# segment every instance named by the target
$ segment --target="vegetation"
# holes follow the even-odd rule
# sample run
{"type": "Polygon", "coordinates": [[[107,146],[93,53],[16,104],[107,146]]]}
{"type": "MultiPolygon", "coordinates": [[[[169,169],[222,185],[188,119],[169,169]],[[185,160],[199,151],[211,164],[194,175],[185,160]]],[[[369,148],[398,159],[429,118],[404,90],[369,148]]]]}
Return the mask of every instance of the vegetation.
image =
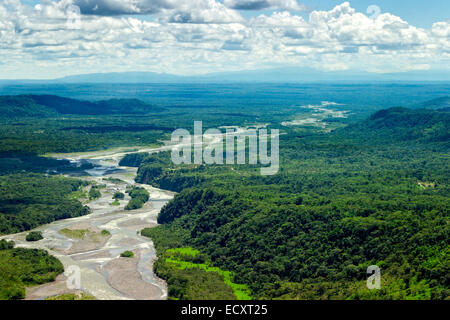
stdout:
{"type": "MultiPolygon", "coordinates": [[[[76,200],[84,197],[95,198],[101,195],[99,187],[91,188],[93,194],[85,195],[86,184],[78,180],[52,176],[58,173],[76,172],[80,175],[93,164],[85,163],[78,169],[68,162],[38,156],[54,152],[78,152],[125,146],[157,145],[175,128],[192,129],[193,120],[203,119],[204,129],[229,125],[252,126],[262,122],[280,130],[280,172],[273,176],[260,176],[259,166],[247,165],[234,166],[172,165],[169,153],[127,155],[119,164],[138,167],[137,182],[180,192],[159,214],[158,221],[164,225],[141,231],[155,242],[159,258],[155,265],[156,272],[168,282],[170,299],[233,299],[237,298],[302,299],[445,299],[450,296],[449,269],[449,122],[448,97],[415,106],[433,110],[396,108],[383,110],[367,106],[368,98],[373,99],[373,88],[360,94],[331,85],[321,85],[320,97],[308,86],[255,87],[251,85],[228,97],[228,85],[216,87],[214,95],[201,88],[177,95],[169,104],[161,98],[150,105],[134,100],[100,100],[92,102],[49,96],[7,96],[0,99],[2,115],[0,130],[0,234],[22,232],[55,220],[80,216],[90,212],[76,200]],[[344,108],[352,112],[352,118],[326,118],[317,126],[280,126],[283,121],[314,116],[315,110],[298,106],[299,100],[309,104],[334,95],[339,95],[339,102],[353,104],[344,108]],[[380,290],[368,290],[365,285],[367,267],[375,263],[382,269],[382,286],[380,290]]],[[[0,276],[0,296],[7,299],[24,297],[24,286],[49,280],[61,271],[54,259],[43,252],[14,249],[12,243],[0,241],[0,276]]],[[[131,197],[127,209],[139,209],[150,198],[145,189],[132,187],[128,191],[131,197]]],[[[108,234],[77,230],[61,231],[72,237],[102,239],[108,234]]],[[[420,101],[408,85],[406,101],[420,101]]],[[[385,85],[381,96],[393,103],[385,85]]],[[[172,88],[165,88],[164,95],[170,95],[172,88]]]]}
{"type": "Polygon", "coordinates": [[[119,200],[123,200],[125,195],[121,192],[118,191],[114,193],[113,198],[114,199],[119,200]]]}
{"type": "MultiPolygon", "coordinates": [[[[160,276],[167,280],[169,284],[169,290],[172,298],[181,299],[192,299],[193,293],[196,299],[227,299],[250,300],[251,298],[249,289],[246,285],[234,283],[234,276],[231,272],[223,270],[217,267],[213,267],[208,257],[197,250],[189,247],[175,248],[167,249],[160,253],[159,258],[155,263],[155,271],[160,276]],[[199,286],[199,281],[205,277],[213,280],[208,280],[208,286],[199,286]],[[215,274],[213,275],[205,275],[205,272],[215,274]],[[185,283],[185,286],[180,286],[180,283],[185,283]]],[[[153,238],[152,229],[144,229],[142,232],[143,235],[151,237],[160,243],[161,240],[157,236],[153,238]]]]}
{"type": "Polygon", "coordinates": [[[22,173],[23,174],[6,175],[0,176],[0,234],[8,234],[26,231],[34,228],[40,225],[49,223],[56,220],[81,216],[89,213],[89,208],[82,205],[79,201],[69,198],[72,193],[85,185],[85,182],[79,180],[57,176],[58,177],[46,176],[40,174],[22,173]]]}
{"type": "Polygon", "coordinates": [[[125,156],[120,160],[119,165],[122,166],[135,167],[139,167],[142,162],[144,159],[148,159],[149,153],[133,153],[125,156]]]}
{"type": "Polygon", "coordinates": [[[126,182],[120,179],[111,177],[107,177],[109,178],[104,178],[101,180],[106,181],[107,181],[117,184],[125,184],[126,182]]]}
{"type": "Polygon", "coordinates": [[[43,157],[39,157],[34,154],[11,152],[0,152],[0,175],[28,172],[41,173],[74,173],[78,172],[81,173],[87,169],[92,169],[93,165],[88,163],[84,163],[79,166],[74,165],[67,160],[60,160],[43,157]]]}
{"type": "Polygon", "coordinates": [[[123,257],[128,258],[132,258],[134,257],[134,253],[131,251],[125,251],[123,252],[122,252],[120,256],[123,257]]]}
{"type": "Polygon", "coordinates": [[[84,115],[130,114],[142,114],[150,112],[159,112],[163,110],[162,108],[156,108],[136,99],[116,99],[94,102],[78,100],[51,95],[21,95],[17,96],[0,96],[0,110],[5,118],[30,117],[49,117],[59,115],[67,115],[71,114],[84,115]]]}
{"type": "Polygon", "coordinates": [[[0,300],[6,300],[21,299],[25,298],[25,287],[27,286],[43,284],[49,282],[54,281],[57,275],[61,274],[64,270],[63,266],[60,261],[43,250],[32,249],[14,248],[12,243],[7,243],[3,240],[0,240],[0,275],[0,300]]]}
{"type": "Polygon", "coordinates": [[[125,210],[136,210],[142,208],[144,204],[143,202],[137,199],[131,199],[125,207],[125,210]]]}
{"type": "MultiPolygon", "coordinates": [[[[160,211],[158,222],[165,225],[142,232],[154,240],[161,260],[154,268],[163,278],[171,279],[174,266],[165,261],[168,249],[189,246],[205,254],[211,265],[234,274],[233,282],[247,284],[253,297],[279,299],[444,299],[450,296],[448,271],[450,256],[449,192],[448,113],[444,111],[393,109],[377,113],[362,123],[326,134],[317,134],[307,137],[296,134],[297,128],[287,129],[287,135],[281,136],[280,148],[281,169],[275,176],[260,176],[255,166],[192,166],[170,167],[157,174],[144,158],[141,162],[138,178],[155,185],[163,185],[172,190],[178,190],[183,181],[190,181],[174,199],[160,211]],[[366,288],[367,268],[371,265],[378,265],[382,271],[382,289],[371,291],[366,288]]],[[[173,292],[177,298],[181,289],[173,292]]]]}
{"type": "Polygon", "coordinates": [[[92,296],[85,293],[81,293],[80,295],[78,294],[63,294],[58,296],[54,296],[44,299],[47,300],[96,300],[96,298],[92,296]]]}
{"type": "Polygon", "coordinates": [[[98,186],[92,186],[90,190],[88,196],[89,194],[89,199],[92,200],[93,200],[97,199],[101,197],[101,192],[99,190],[98,186]]]}
{"type": "Polygon", "coordinates": [[[149,199],[149,195],[148,191],[143,188],[139,187],[132,187],[134,188],[128,190],[127,193],[130,195],[131,199],[127,205],[125,206],[125,210],[133,210],[142,208],[145,202],[146,203],[149,199]]]}
{"type": "Polygon", "coordinates": [[[60,234],[72,239],[81,239],[79,240],[89,239],[95,242],[100,242],[111,235],[109,231],[107,230],[102,230],[101,232],[97,232],[86,229],[72,229],[64,228],[59,231],[60,234]]]}
{"type": "Polygon", "coordinates": [[[69,238],[76,239],[84,239],[86,236],[90,231],[86,229],[72,229],[64,228],[59,231],[60,234],[65,236],[69,238]]]}
{"type": "Polygon", "coordinates": [[[218,268],[212,268],[204,255],[197,250],[190,248],[177,248],[177,239],[170,236],[171,232],[166,233],[151,228],[142,230],[142,235],[151,237],[157,247],[158,259],[154,265],[154,269],[157,275],[167,281],[168,285],[169,299],[178,300],[234,300],[238,298],[243,299],[249,298],[246,286],[234,284],[231,279],[231,273],[222,270],[218,268]]]}
{"type": "Polygon", "coordinates": [[[30,232],[26,237],[26,241],[34,242],[37,241],[42,240],[43,238],[42,232],[36,231],[32,231],[34,232],[30,232]]]}

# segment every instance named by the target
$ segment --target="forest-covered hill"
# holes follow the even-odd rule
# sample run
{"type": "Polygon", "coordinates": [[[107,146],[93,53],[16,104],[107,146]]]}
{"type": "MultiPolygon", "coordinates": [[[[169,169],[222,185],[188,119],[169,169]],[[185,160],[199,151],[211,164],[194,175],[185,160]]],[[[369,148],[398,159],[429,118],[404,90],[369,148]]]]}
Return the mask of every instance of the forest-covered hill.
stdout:
{"type": "Polygon", "coordinates": [[[143,114],[162,111],[162,107],[155,107],[136,99],[115,99],[92,102],[61,97],[53,95],[18,95],[16,96],[0,96],[0,110],[2,119],[6,119],[28,117],[54,117],[58,115],[101,115],[124,114],[143,114]]]}
{"type": "Polygon", "coordinates": [[[403,140],[417,140],[430,142],[435,141],[448,142],[450,139],[450,112],[444,108],[439,108],[438,110],[420,109],[410,109],[397,107],[378,111],[371,116],[367,120],[348,127],[343,130],[348,134],[361,135],[366,137],[377,138],[386,142],[403,140]]]}
{"type": "Polygon", "coordinates": [[[262,177],[254,166],[170,166],[169,154],[129,156],[122,161],[135,165],[140,164],[137,180],[182,192],[159,213],[158,220],[163,226],[141,231],[156,243],[160,257],[154,269],[169,281],[174,297],[183,299],[195,282],[191,275],[184,275],[171,264],[167,249],[175,247],[193,247],[203,253],[216,266],[234,273],[234,282],[245,284],[251,288],[253,297],[262,298],[293,299],[444,299],[450,296],[450,255],[449,153],[447,113],[433,111],[400,109],[396,108],[378,112],[366,120],[350,128],[323,135],[304,136],[284,135],[280,137],[281,170],[276,176],[262,177]],[[366,288],[367,268],[371,265],[378,265],[382,271],[382,289],[371,291],[366,288]],[[429,135],[430,128],[436,128],[433,135],[429,135]]]}

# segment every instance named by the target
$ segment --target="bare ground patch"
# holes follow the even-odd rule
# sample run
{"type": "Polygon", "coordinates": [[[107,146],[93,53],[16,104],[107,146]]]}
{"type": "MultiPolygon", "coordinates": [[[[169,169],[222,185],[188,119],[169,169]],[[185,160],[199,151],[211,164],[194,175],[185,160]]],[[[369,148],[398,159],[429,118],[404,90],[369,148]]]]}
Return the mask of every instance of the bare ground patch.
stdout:
{"type": "Polygon", "coordinates": [[[137,267],[140,257],[140,250],[134,250],[135,257],[131,258],[117,258],[109,262],[104,268],[108,275],[107,281],[113,288],[132,298],[140,300],[152,300],[161,299],[163,293],[160,288],[144,281],[137,269],[137,267]]]}

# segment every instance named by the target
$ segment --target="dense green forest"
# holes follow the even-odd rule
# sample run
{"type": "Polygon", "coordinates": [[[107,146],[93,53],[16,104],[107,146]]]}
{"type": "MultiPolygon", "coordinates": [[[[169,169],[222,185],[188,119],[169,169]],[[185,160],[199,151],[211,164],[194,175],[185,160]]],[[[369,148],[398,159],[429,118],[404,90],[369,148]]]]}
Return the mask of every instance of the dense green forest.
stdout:
{"type": "Polygon", "coordinates": [[[0,175],[9,174],[28,172],[39,173],[68,173],[81,172],[87,169],[92,169],[93,165],[87,162],[83,163],[78,166],[71,163],[67,160],[58,160],[53,158],[41,157],[31,153],[25,152],[11,152],[13,153],[6,152],[0,153],[0,175]]]}
{"type": "MultiPolygon", "coordinates": [[[[195,120],[201,119],[205,127],[236,126],[252,125],[257,121],[261,123],[280,122],[299,113],[299,108],[294,106],[274,109],[270,105],[256,108],[251,106],[243,112],[241,107],[212,105],[200,106],[188,106],[169,103],[153,105],[134,99],[120,99],[93,101],[79,100],[47,95],[19,95],[17,96],[0,96],[0,110],[2,114],[0,118],[0,153],[20,153],[24,152],[38,154],[91,151],[124,146],[130,147],[139,146],[161,145],[161,140],[170,139],[170,133],[176,129],[181,128],[191,129],[195,120]]],[[[346,123],[348,119],[336,119],[336,121],[346,123]]],[[[303,113],[312,111],[302,110],[303,113]]],[[[196,101],[201,104],[201,99],[196,101]]]]}
{"type": "MultiPolygon", "coordinates": [[[[230,125],[245,127],[263,123],[280,130],[280,172],[273,176],[261,176],[258,165],[173,165],[168,152],[131,154],[123,158],[119,165],[138,167],[136,181],[180,193],[159,214],[158,221],[163,225],[141,231],[155,242],[159,257],[154,270],[168,282],[170,299],[245,299],[249,298],[290,299],[444,299],[450,297],[449,220],[449,122],[448,97],[417,105],[417,109],[394,108],[377,111],[365,120],[359,112],[352,118],[324,118],[319,126],[281,126],[282,121],[312,117],[317,111],[308,107],[288,106],[275,108],[270,104],[243,108],[239,105],[229,108],[214,106],[153,105],[136,100],[101,100],[92,102],[51,96],[24,95],[0,97],[1,122],[0,131],[0,234],[25,231],[45,223],[90,213],[73,196],[86,183],[55,175],[92,168],[90,163],[76,169],[70,162],[41,157],[46,153],[89,151],[109,148],[160,145],[176,127],[192,130],[193,121],[203,119],[204,129],[230,125]],[[366,289],[367,267],[376,264],[382,269],[382,290],[366,289]]],[[[23,296],[23,286],[50,280],[60,271],[56,263],[41,252],[16,249],[2,243],[0,266],[11,277],[2,279],[0,298],[19,298],[23,296]],[[24,264],[25,274],[42,272],[42,279],[19,277],[12,272],[17,264],[24,264]],[[29,265],[37,260],[44,261],[37,272],[29,265]]],[[[149,199],[141,189],[130,189],[129,209],[139,208],[149,199]]],[[[91,198],[99,197],[100,190],[93,187],[91,198]]]]}
{"type": "MultiPolygon", "coordinates": [[[[167,167],[169,154],[127,156],[124,161],[140,163],[137,180],[181,192],[176,198],[161,210],[157,221],[164,225],[142,231],[156,243],[160,257],[164,258],[168,249],[189,246],[194,247],[207,256],[215,266],[233,272],[235,282],[248,285],[256,298],[290,299],[444,299],[450,296],[450,272],[449,177],[448,111],[395,109],[377,112],[364,122],[331,133],[306,136],[295,134],[295,130],[281,137],[280,146],[281,171],[278,175],[266,177],[260,176],[253,166],[185,166],[178,168],[167,167]],[[382,289],[371,291],[366,288],[367,268],[371,265],[378,265],[382,271],[382,289]]],[[[180,277],[168,266],[159,261],[155,268],[157,272],[168,279],[180,277]]]]}
{"type": "Polygon", "coordinates": [[[0,125],[0,153],[24,153],[43,154],[51,152],[63,152],[90,151],[122,146],[155,144],[166,134],[174,130],[170,123],[158,121],[160,115],[165,109],[159,106],[153,106],[136,99],[116,99],[91,102],[49,95],[19,95],[17,96],[0,96],[0,125]]]}
{"type": "Polygon", "coordinates": [[[94,102],[78,100],[51,95],[19,95],[17,96],[0,96],[0,109],[3,118],[44,117],[54,117],[57,115],[98,115],[121,114],[145,114],[151,112],[162,112],[164,108],[152,106],[146,103],[136,99],[114,99],[94,102]]]}
{"type": "Polygon", "coordinates": [[[57,275],[65,271],[60,261],[43,250],[32,249],[14,248],[14,244],[0,239],[0,300],[4,300],[21,299],[25,298],[25,287],[27,286],[43,284],[49,282],[54,281],[57,275]]]}
{"type": "Polygon", "coordinates": [[[70,197],[71,194],[87,184],[80,180],[56,176],[47,176],[39,174],[27,173],[17,174],[0,176],[0,234],[10,234],[25,231],[56,220],[75,217],[85,215],[89,213],[88,207],[83,206],[80,202],[70,197]]]}

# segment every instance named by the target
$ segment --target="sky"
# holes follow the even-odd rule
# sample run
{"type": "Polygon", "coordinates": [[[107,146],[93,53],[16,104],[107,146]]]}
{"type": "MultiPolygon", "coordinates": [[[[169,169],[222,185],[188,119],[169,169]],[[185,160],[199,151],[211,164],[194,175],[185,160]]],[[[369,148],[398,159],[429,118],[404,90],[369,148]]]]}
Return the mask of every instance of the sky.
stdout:
{"type": "Polygon", "coordinates": [[[0,79],[48,79],[77,74],[136,71],[143,71],[190,75],[218,72],[294,67],[299,68],[306,67],[324,71],[339,71],[383,73],[415,71],[450,72],[450,5],[447,0],[359,0],[355,1],[315,0],[37,0],[0,0],[0,79]]]}

